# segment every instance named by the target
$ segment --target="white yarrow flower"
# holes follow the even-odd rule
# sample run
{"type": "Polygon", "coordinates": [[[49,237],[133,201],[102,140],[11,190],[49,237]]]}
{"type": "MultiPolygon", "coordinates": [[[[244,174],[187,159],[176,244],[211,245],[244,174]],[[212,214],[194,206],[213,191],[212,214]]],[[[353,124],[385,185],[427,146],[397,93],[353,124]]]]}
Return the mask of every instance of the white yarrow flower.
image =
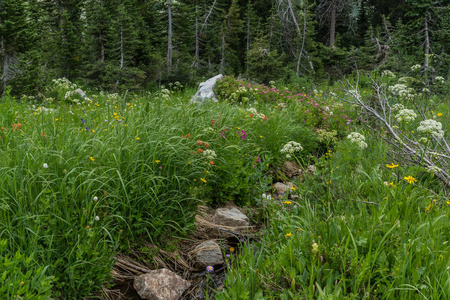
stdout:
{"type": "Polygon", "coordinates": [[[356,143],[360,149],[364,149],[367,148],[368,145],[367,144],[365,141],[365,137],[361,134],[357,132],[351,132],[347,137],[352,143],[356,143]]]}

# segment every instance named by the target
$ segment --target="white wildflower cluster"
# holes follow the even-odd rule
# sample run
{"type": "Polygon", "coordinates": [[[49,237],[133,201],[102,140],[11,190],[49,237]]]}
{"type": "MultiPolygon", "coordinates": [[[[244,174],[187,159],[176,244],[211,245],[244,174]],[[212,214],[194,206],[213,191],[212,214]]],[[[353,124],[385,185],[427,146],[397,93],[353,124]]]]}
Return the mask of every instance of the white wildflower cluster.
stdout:
{"type": "MultiPolygon", "coordinates": [[[[43,106],[39,106],[41,107],[37,107],[35,110],[36,113],[51,113],[55,112],[55,110],[50,108],[47,108],[43,106]]],[[[33,107],[34,109],[34,104],[33,107]]]]}
{"type": "Polygon", "coordinates": [[[215,131],[213,127],[206,127],[206,128],[202,130],[205,132],[215,132],[215,131]]]}
{"type": "Polygon", "coordinates": [[[108,94],[108,99],[113,101],[114,102],[119,99],[119,94],[117,93],[111,93],[113,94],[108,94]]]}
{"type": "Polygon", "coordinates": [[[393,85],[395,86],[391,86],[388,88],[389,92],[390,92],[399,96],[399,97],[410,98],[414,97],[415,96],[414,91],[414,89],[410,88],[408,88],[406,84],[402,84],[401,83],[397,84],[393,85]]]}
{"type": "Polygon", "coordinates": [[[421,69],[423,67],[419,64],[415,64],[417,65],[413,65],[411,68],[412,71],[417,71],[421,69]]]}
{"type": "Polygon", "coordinates": [[[74,90],[78,88],[76,84],[74,84],[69,80],[67,78],[63,77],[64,78],[54,79],[52,81],[53,84],[56,88],[61,89],[70,90],[74,90]]]}
{"type": "Polygon", "coordinates": [[[215,152],[215,151],[208,149],[203,151],[203,157],[204,157],[209,160],[214,160],[217,156],[215,152]]]}
{"type": "Polygon", "coordinates": [[[391,108],[391,110],[396,111],[403,110],[405,108],[402,104],[398,103],[394,104],[391,108]]]}
{"type": "Polygon", "coordinates": [[[419,140],[419,143],[426,144],[427,144],[428,140],[427,138],[423,137],[422,136],[419,140]]]}
{"type": "Polygon", "coordinates": [[[279,151],[283,154],[286,154],[286,158],[291,158],[291,154],[292,155],[295,153],[303,150],[303,148],[300,143],[298,143],[294,141],[291,141],[289,142],[283,146],[283,148],[279,151]]]}
{"type": "Polygon", "coordinates": [[[432,173],[437,173],[441,171],[441,169],[439,167],[435,166],[430,166],[427,168],[427,172],[432,173]]]}
{"type": "Polygon", "coordinates": [[[395,117],[398,123],[399,122],[404,121],[411,122],[409,121],[414,121],[417,116],[415,112],[413,110],[407,109],[403,109],[399,111],[399,112],[395,117]]]}
{"type": "Polygon", "coordinates": [[[245,110],[247,113],[254,117],[262,119],[267,119],[267,118],[264,114],[260,113],[254,108],[249,108],[245,110]]]}
{"type": "Polygon", "coordinates": [[[382,77],[393,78],[397,77],[396,76],[394,73],[389,70],[384,70],[381,74],[382,77]]]}
{"type": "Polygon", "coordinates": [[[276,88],[275,83],[275,81],[269,81],[269,86],[272,88],[276,88]]]}
{"type": "Polygon", "coordinates": [[[424,93],[430,93],[430,90],[427,88],[423,88],[422,91],[424,93]]]}
{"type": "Polygon", "coordinates": [[[436,76],[435,78],[435,82],[440,83],[444,83],[444,77],[440,76],[436,76]]]}
{"type": "Polygon", "coordinates": [[[170,97],[171,91],[165,88],[164,84],[162,87],[161,85],[161,89],[157,92],[157,96],[162,99],[164,100],[168,100],[170,97]]]}
{"type": "Polygon", "coordinates": [[[347,137],[353,143],[355,143],[360,147],[358,148],[363,149],[367,148],[368,145],[367,144],[365,141],[365,137],[361,134],[357,132],[351,132],[347,137]]]}
{"type": "Polygon", "coordinates": [[[436,121],[431,119],[429,119],[420,122],[420,126],[416,130],[420,133],[424,133],[431,134],[438,138],[443,138],[444,134],[444,132],[442,129],[442,123],[436,121]]]}

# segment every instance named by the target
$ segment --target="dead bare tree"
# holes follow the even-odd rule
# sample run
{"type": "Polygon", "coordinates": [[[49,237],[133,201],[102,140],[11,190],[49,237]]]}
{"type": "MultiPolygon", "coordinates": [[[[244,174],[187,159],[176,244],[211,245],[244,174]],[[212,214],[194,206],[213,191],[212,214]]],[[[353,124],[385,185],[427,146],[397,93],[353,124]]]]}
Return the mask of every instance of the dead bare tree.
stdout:
{"type": "Polygon", "coordinates": [[[168,42],[167,61],[167,72],[170,73],[172,68],[172,39],[173,35],[172,30],[172,0],[168,0],[168,42]]]}
{"type": "MultiPolygon", "coordinates": [[[[435,175],[445,186],[450,187],[450,176],[448,172],[450,165],[450,146],[449,142],[444,135],[428,134],[427,138],[421,140],[415,135],[407,134],[402,128],[395,111],[395,107],[391,106],[386,86],[378,84],[375,80],[372,79],[375,94],[374,101],[365,100],[358,92],[358,82],[353,85],[347,80],[348,89],[346,89],[347,93],[351,96],[351,100],[343,100],[347,102],[362,108],[363,113],[372,119],[375,125],[368,125],[373,132],[392,146],[395,154],[403,161],[422,166],[435,175]]],[[[425,121],[425,116],[418,106],[418,117],[425,121]]]]}

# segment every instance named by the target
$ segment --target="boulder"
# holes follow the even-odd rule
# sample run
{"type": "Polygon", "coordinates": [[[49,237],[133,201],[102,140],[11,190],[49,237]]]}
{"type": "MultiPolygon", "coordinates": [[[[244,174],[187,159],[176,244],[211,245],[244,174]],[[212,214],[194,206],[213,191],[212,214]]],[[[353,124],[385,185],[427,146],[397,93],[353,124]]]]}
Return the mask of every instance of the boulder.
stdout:
{"type": "Polygon", "coordinates": [[[77,89],[74,91],[73,90],[73,94],[79,94],[82,99],[86,99],[87,97],[85,93],[79,88],[77,89]]]}
{"type": "Polygon", "coordinates": [[[191,103],[201,103],[206,101],[209,100],[216,102],[217,100],[215,93],[213,91],[215,84],[217,80],[223,77],[223,76],[224,75],[220,74],[213,77],[211,78],[206,81],[199,84],[199,88],[198,90],[191,100],[191,103]]]}
{"type": "Polygon", "coordinates": [[[185,290],[189,288],[191,284],[173,272],[167,269],[160,269],[158,270],[153,270],[148,273],[138,276],[134,280],[133,286],[142,299],[157,300],[178,300],[184,292],[185,290]]]}
{"type": "Polygon", "coordinates": [[[232,207],[233,208],[220,208],[216,210],[215,214],[212,219],[212,221],[214,224],[226,226],[231,227],[248,226],[249,224],[249,220],[247,216],[242,213],[236,208],[232,207]]]}
{"type": "Polygon", "coordinates": [[[289,178],[291,178],[296,175],[301,175],[302,172],[301,167],[296,161],[285,161],[283,164],[283,173],[289,178]]]}
{"type": "Polygon", "coordinates": [[[203,268],[209,266],[214,266],[219,265],[224,263],[222,252],[220,246],[213,240],[209,240],[199,244],[191,253],[192,258],[193,256],[195,266],[199,268],[203,268]]]}

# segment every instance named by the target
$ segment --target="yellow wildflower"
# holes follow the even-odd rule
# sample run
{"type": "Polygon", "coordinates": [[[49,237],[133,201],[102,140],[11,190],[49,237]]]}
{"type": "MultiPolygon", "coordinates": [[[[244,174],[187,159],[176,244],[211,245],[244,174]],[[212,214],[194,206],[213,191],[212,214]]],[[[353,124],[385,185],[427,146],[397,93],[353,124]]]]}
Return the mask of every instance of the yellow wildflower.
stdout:
{"type": "Polygon", "coordinates": [[[160,160],[155,160],[155,163],[160,163],[160,160]]]}
{"type": "Polygon", "coordinates": [[[90,155],[90,159],[92,162],[96,160],[91,156],[90,155]]]}
{"type": "Polygon", "coordinates": [[[393,162],[391,165],[387,164],[386,163],[386,167],[392,169],[400,166],[397,164],[396,166],[393,162]]]}
{"type": "Polygon", "coordinates": [[[418,179],[413,178],[415,177],[409,176],[408,177],[404,177],[404,181],[405,179],[409,184],[413,184],[418,181],[416,180],[418,179]]]}
{"type": "Polygon", "coordinates": [[[288,233],[284,236],[287,237],[291,237],[292,235],[291,231],[290,233],[288,233]]]}
{"type": "Polygon", "coordinates": [[[284,201],[283,203],[285,204],[289,204],[288,205],[293,203],[290,201],[284,201]]]}
{"type": "Polygon", "coordinates": [[[205,183],[207,182],[205,178],[200,178],[201,181],[205,183]]]}

